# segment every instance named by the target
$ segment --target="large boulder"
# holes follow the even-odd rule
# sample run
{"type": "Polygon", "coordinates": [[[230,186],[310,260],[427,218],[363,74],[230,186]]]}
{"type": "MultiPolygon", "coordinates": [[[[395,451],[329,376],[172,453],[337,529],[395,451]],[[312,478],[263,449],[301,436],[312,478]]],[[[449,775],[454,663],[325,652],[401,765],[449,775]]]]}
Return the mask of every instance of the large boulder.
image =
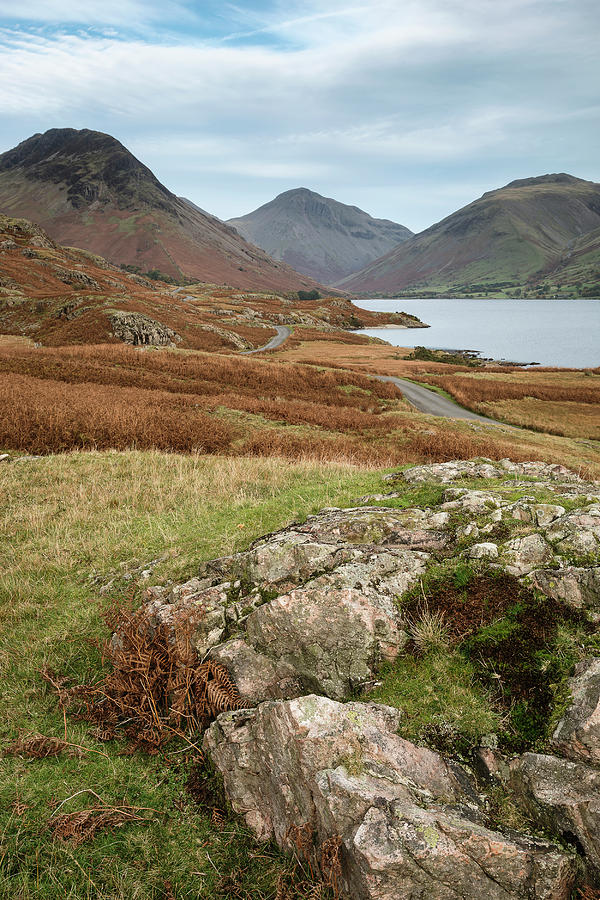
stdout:
{"type": "Polygon", "coordinates": [[[551,568],[543,568],[532,571],[529,577],[532,585],[550,598],[561,601],[574,608],[586,610],[592,619],[598,621],[600,617],[600,566],[588,567],[589,568],[569,566],[561,569],[551,568]]]}
{"type": "Polygon", "coordinates": [[[501,548],[506,562],[505,568],[511,574],[518,576],[527,574],[537,567],[548,564],[553,558],[552,549],[541,534],[535,533],[507,541],[501,548]]]}
{"type": "Polygon", "coordinates": [[[566,841],[580,848],[590,865],[596,872],[600,872],[600,771],[596,768],[569,760],[545,754],[527,753],[512,762],[509,784],[517,801],[547,832],[560,834],[566,841]]]}
{"type": "Polygon", "coordinates": [[[600,658],[593,658],[581,662],[576,668],[574,677],[569,680],[569,688],[572,700],[571,704],[558,724],[552,737],[552,746],[558,752],[569,757],[582,760],[600,766],[600,658]]]}
{"type": "Polygon", "coordinates": [[[521,835],[504,835],[483,825],[477,799],[464,772],[428,749],[417,747],[396,734],[401,717],[399,711],[375,704],[351,703],[343,705],[319,696],[305,696],[294,700],[262,703],[257,709],[222,714],[205,733],[204,747],[223,776],[228,798],[260,840],[274,838],[282,848],[293,849],[295,832],[314,834],[313,864],[319,865],[318,846],[329,840],[339,841],[342,888],[355,900],[395,900],[399,898],[458,900],[522,898],[568,900],[575,876],[572,856],[550,844],[521,835]]]}
{"type": "Polygon", "coordinates": [[[600,553],[600,505],[594,504],[581,509],[575,510],[553,522],[546,531],[546,537],[555,547],[555,552],[568,556],[579,555],[587,556],[600,553]]]}
{"type": "Polygon", "coordinates": [[[368,597],[358,590],[348,588],[340,590],[309,588],[291,592],[259,607],[248,618],[246,625],[246,641],[258,651],[292,669],[306,692],[314,691],[336,699],[346,699],[363,684],[371,680],[383,662],[393,660],[407,637],[398,627],[398,614],[392,602],[384,596],[376,599],[368,597]]]}

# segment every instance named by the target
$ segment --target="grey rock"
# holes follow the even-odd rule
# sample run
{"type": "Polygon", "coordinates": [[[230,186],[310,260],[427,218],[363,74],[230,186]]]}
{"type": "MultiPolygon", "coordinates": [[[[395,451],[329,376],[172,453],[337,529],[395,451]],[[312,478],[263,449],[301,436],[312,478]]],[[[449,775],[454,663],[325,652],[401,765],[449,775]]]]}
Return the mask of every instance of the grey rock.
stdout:
{"type": "Polygon", "coordinates": [[[600,771],[587,765],[548,755],[527,753],[512,762],[509,782],[515,797],[527,812],[537,820],[541,827],[561,835],[570,841],[576,838],[589,864],[596,869],[600,869],[600,771]]]}
{"type": "Polygon", "coordinates": [[[117,310],[110,313],[110,321],[114,335],[122,341],[134,345],[174,346],[183,339],[171,329],[164,325],[143,314],[139,313],[117,310]]]}
{"type": "Polygon", "coordinates": [[[336,699],[346,699],[363,683],[371,680],[382,662],[393,660],[406,640],[406,634],[399,628],[397,612],[392,602],[383,597],[376,599],[353,589],[329,589],[305,588],[280,597],[260,607],[248,617],[246,624],[246,640],[254,649],[279,662],[294,671],[305,692],[314,691],[336,699]]]}
{"type": "Polygon", "coordinates": [[[502,545],[501,549],[507,562],[506,568],[509,573],[518,576],[527,574],[536,568],[550,562],[553,558],[552,549],[540,534],[535,533],[511,540],[502,545]]]}
{"type": "Polygon", "coordinates": [[[591,505],[584,509],[575,510],[553,522],[546,531],[546,538],[555,545],[555,551],[564,555],[581,555],[594,554],[600,552],[600,507],[596,505],[591,505]]]}
{"type": "Polygon", "coordinates": [[[600,620],[600,566],[586,568],[569,566],[561,569],[540,568],[532,571],[529,577],[533,586],[549,597],[562,601],[576,609],[584,609],[588,611],[592,619],[600,620]]]}
{"type": "Polygon", "coordinates": [[[497,545],[490,542],[483,542],[472,546],[467,552],[468,556],[473,559],[484,559],[488,558],[493,559],[497,558],[499,554],[497,545]]]}
{"type": "Polygon", "coordinates": [[[356,900],[395,900],[402,897],[474,900],[483,897],[504,900],[509,897],[567,900],[574,878],[573,858],[552,845],[523,835],[504,835],[484,827],[477,805],[463,787],[465,776],[436,753],[407,742],[396,734],[401,714],[396,710],[374,704],[349,703],[344,705],[313,695],[294,700],[262,703],[256,710],[223,713],[205,734],[204,747],[223,776],[228,798],[260,840],[274,838],[284,849],[293,849],[290,828],[308,826],[320,843],[336,835],[341,841],[342,888],[356,900]]]}
{"type": "Polygon", "coordinates": [[[588,762],[600,766],[600,658],[592,658],[581,662],[576,668],[574,677],[569,680],[569,686],[572,702],[555,729],[551,742],[554,750],[566,756],[588,762]]]}

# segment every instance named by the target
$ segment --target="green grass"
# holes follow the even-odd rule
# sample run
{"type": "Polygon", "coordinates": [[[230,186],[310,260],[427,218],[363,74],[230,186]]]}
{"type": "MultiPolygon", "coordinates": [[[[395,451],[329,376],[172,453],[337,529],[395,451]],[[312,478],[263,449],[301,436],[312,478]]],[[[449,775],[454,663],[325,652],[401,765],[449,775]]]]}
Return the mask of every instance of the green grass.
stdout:
{"type": "Polygon", "coordinates": [[[451,741],[459,752],[476,744],[483,735],[498,730],[500,717],[492,708],[488,694],[477,680],[473,666],[459,652],[449,649],[427,653],[421,657],[410,654],[401,657],[382,674],[383,684],[370,696],[375,700],[402,709],[404,713],[399,734],[411,741],[433,740],[436,744],[440,736],[451,741]]]}
{"type": "Polygon", "coordinates": [[[384,490],[380,473],[344,465],[304,463],[272,459],[226,459],[137,452],[72,454],[3,465],[0,469],[0,666],[0,746],[33,731],[64,739],[87,748],[80,755],[36,760],[0,757],[0,897],[18,898],[168,898],[167,881],[177,898],[229,898],[240,883],[248,896],[275,898],[277,876],[290,864],[275,849],[258,847],[236,818],[216,830],[183,790],[188,771],[181,745],[169,745],[165,756],[122,755],[119,744],[97,742],[87,726],[64,717],[38,671],[45,664],[76,681],[94,679],[102,670],[102,659],[92,640],[105,637],[101,616],[105,603],[90,575],[105,583],[116,574],[115,593],[128,587],[122,575],[161,556],[150,581],[182,580],[194,574],[200,561],[246,548],[254,538],[330,505],[348,505],[361,493],[384,490]],[[130,825],[99,835],[77,848],[52,838],[46,824],[59,802],[60,813],[78,811],[96,802],[96,794],[104,804],[149,807],[150,825],[130,825]]]}

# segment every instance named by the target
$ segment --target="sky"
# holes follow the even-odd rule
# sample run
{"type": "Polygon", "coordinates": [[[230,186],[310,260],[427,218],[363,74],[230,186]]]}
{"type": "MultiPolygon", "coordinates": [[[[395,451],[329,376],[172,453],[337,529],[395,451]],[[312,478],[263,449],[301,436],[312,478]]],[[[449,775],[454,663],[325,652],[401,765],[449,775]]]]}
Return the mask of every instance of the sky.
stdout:
{"type": "Polygon", "coordinates": [[[154,172],[167,187],[223,219],[245,214],[287,189],[303,186],[419,231],[489,190],[519,178],[559,171],[600,182],[600,3],[596,0],[251,0],[247,2],[164,0],[29,0],[0,0],[0,153],[37,132],[56,127],[89,128],[113,134],[154,172]]]}

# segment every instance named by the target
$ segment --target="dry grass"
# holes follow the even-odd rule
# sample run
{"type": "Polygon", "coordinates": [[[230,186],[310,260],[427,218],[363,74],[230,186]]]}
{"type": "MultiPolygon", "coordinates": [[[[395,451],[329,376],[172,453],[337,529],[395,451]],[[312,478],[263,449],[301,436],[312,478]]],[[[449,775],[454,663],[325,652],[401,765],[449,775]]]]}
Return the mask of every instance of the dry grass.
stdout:
{"type": "Polygon", "coordinates": [[[440,376],[418,374],[413,377],[446,390],[459,404],[488,415],[497,416],[510,423],[548,433],[572,437],[600,438],[600,374],[597,370],[575,371],[541,370],[479,371],[472,373],[454,373],[440,376]]]}
{"type": "Polygon", "coordinates": [[[464,427],[452,428],[437,422],[425,431],[393,386],[344,369],[320,370],[314,367],[199,353],[141,352],[125,347],[93,346],[81,347],[0,350],[0,372],[5,373],[0,388],[0,447],[42,454],[77,449],[158,449],[179,452],[216,453],[346,461],[361,465],[393,465],[426,460],[442,461],[459,456],[524,457],[522,453],[494,431],[475,433],[464,427]],[[230,415],[230,411],[247,414],[250,420],[230,415]]]}

